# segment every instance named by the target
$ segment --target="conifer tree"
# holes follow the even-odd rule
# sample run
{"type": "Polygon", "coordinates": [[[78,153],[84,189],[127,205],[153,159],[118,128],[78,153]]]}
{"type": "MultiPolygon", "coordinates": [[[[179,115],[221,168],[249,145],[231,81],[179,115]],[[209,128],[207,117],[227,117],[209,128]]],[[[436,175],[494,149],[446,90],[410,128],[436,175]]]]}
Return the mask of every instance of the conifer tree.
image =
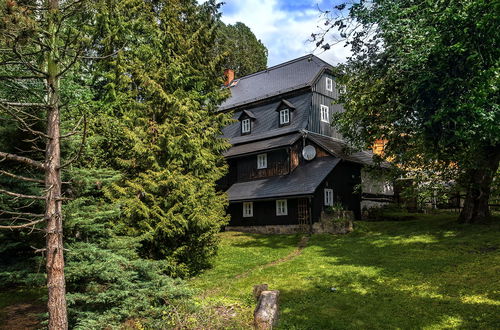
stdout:
{"type": "MultiPolygon", "coordinates": [[[[227,144],[220,136],[222,127],[228,123],[228,116],[216,112],[217,107],[226,95],[221,88],[222,80],[217,64],[220,59],[210,54],[217,26],[217,6],[213,2],[200,6],[194,1],[181,0],[150,3],[133,1],[110,4],[119,7],[126,6],[130,9],[126,18],[106,16],[102,19],[126,21],[132,35],[139,30],[141,37],[134,40],[134,47],[115,58],[102,64],[104,98],[108,99],[106,121],[113,123],[105,128],[103,124],[97,134],[109,136],[115,134],[114,138],[105,142],[96,148],[106,147],[111,156],[110,165],[126,173],[125,179],[109,193],[121,206],[122,224],[128,233],[141,238],[143,256],[154,258],[165,258],[171,261],[172,267],[169,271],[176,275],[185,275],[193,273],[208,265],[209,258],[215,251],[216,234],[227,219],[225,212],[226,198],[216,190],[215,182],[225,173],[225,165],[221,155],[227,144]]],[[[120,40],[101,39],[103,49],[112,50],[127,42],[125,33],[120,40]]],[[[101,11],[124,12],[109,7],[101,11]]]]}

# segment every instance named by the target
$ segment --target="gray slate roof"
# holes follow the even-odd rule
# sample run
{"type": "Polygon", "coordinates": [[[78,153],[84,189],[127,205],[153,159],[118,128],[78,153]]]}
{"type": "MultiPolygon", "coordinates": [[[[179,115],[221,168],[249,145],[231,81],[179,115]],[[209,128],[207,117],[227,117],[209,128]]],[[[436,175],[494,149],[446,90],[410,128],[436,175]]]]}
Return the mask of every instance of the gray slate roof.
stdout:
{"type": "MultiPolygon", "coordinates": [[[[282,100],[278,98],[273,102],[251,108],[251,112],[255,115],[256,119],[252,121],[252,129],[251,134],[241,136],[241,123],[237,121],[227,126],[223,130],[223,137],[230,139],[230,143],[234,145],[268,138],[298,131],[305,128],[307,125],[309,110],[311,106],[312,98],[312,93],[307,93],[287,98],[287,100],[295,106],[296,110],[291,113],[291,123],[287,126],[279,127],[279,114],[276,110],[282,100]]],[[[241,116],[241,111],[238,111],[233,114],[233,119],[237,120],[241,116]]]]}
{"type": "Polygon", "coordinates": [[[222,155],[227,158],[238,156],[245,155],[256,152],[266,150],[287,146],[289,146],[296,142],[302,135],[299,133],[294,133],[286,135],[277,137],[239,145],[234,146],[228,150],[222,155]]]}
{"type": "Polygon", "coordinates": [[[291,174],[282,176],[272,177],[264,179],[245,182],[234,183],[227,191],[229,202],[244,201],[270,198],[299,196],[310,195],[314,193],[317,188],[326,177],[340,161],[340,158],[330,157],[322,157],[302,165],[295,169],[291,174]]]}
{"type": "Polygon", "coordinates": [[[320,73],[327,68],[331,69],[333,67],[317,57],[313,55],[307,55],[278,65],[250,75],[235,79],[237,82],[235,86],[230,88],[231,96],[220,106],[219,110],[227,110],[248,103],[268,98],[276,95],[285,93],[312,85],[320,73]]]}
{"type": "MultiPolygon", "coordinates": [[[[378,166],[373,160],[374,153],[370,151],[350,152],[348,144],[343,141],[311,132],[307,131],[307,138],[314,142],[323,148],[331,154],[337,157],[339,157],[345,160],[365,165],[374,166],[378,166]]],[[[386,162],[382,162],[380,165],[382,167],[387,168],[391,165],[386,162]]]]}

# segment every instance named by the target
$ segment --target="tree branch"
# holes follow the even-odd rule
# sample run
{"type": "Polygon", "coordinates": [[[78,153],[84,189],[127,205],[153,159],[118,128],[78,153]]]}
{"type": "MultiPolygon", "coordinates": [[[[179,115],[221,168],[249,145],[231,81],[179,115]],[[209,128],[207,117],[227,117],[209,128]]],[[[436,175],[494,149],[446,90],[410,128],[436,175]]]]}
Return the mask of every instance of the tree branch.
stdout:
{"type": "Polygon", "coordinates": [[[32,129],[30,125],[22,118],[17,115],[16,111],[12,111],[9,107],[4,105],[6,103],[2,102],[0,104],[0,108],[2,108],[10,115],[15,118],[17,122],[21,124],[24,128],[24,129],[28,131],[34,135],[38,135],[48,139],[49,138],[50,138],[48,135],[43,132],[36,130],[32,129]]]}
{"type": "Polygon", "coordinates": [[[20,156],[13,154],[2,152],[0,152],[0,158],[4,158],[0,160],[0,162],[4,160],[10,160],[19,162],[28,165],[32,166],[41,170],[45,170],[45,165],[42,163],[38,161],[33,160],[29,158],[20,156]]]}
{"type": "Polygon", "coordinates": [[[42,222],[46,220],[44,219],[40,219],[38,220],[32,221],[28,223],[21,225],[14,225],[4,226],[0,226],[0,229],[21,229],[34,226],[37,224],[42,222]]]}
{"type": "Polygon", "coordinates": [[[75,126],[70,133],[65,134],[60,136],[61,140],[63,138],[66,138],[74,135],[78,133],[78,131],[77,130],[81,123],[85,118],[85,115],[81,117],[75,126]]]}
{"type": "Polygon", "coordinates": [[[70,160],[64,164],[60,166],[60,169],[66,167],[78,159],[82,152],[85,145],[86,138],[87,132],[87,123],[86,118],[87,117],[83,116],[84,120],[84,124],[83,131],[82,139],[79,150],[78,151],[76,155],[70,160]]]}
{"type": "Polygon", "coordinates": [[[21,216],[38,217],[36,218],[44,217],[44,214],[37,214],[26,212],[14,212],[0,209],[0,215],[5,214],[17,216],[21,216]]]}
{"type": "Polygon", "coordinates": [[[17,179],[24,181],[31,182],[39,183],[43,184],[46,182],[43,180],[37,179],[16,175],[12,173],[2,170],[0,170],[0,174],[1,174],[17,179]]]}
{"type": "Polygon", "coordinates": [[[44,200],[47,198],[44,196],[28,195],[16,193],[2,189],[0,189],[0,193],[17,198],[33,199],[40,200],[44,200]]]}
{"type": "Polygon", "coordinates": [[[9,102],[2,100],[0,102],[4,104],[5,105],[13,107],[49,107],[49,105],[42,103],[23,103],[9,102]]]}

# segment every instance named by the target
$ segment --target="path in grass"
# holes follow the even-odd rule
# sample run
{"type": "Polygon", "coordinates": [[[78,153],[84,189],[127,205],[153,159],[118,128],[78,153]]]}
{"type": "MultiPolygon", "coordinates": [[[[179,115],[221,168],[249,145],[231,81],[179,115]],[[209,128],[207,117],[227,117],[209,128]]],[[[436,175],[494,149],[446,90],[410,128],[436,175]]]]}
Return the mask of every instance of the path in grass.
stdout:
{"type": "Polygon", "coordinates": [[[263,265],[257,266],[243,273],[236,275],[235,278],[237,279],[249,276],[252,272],[258,269],[263,269],[277,265],[291,260],[301,254],[303,249],[306,247],[309,240],[309,236],[302,236],[302,237],[299,242],[297,248],[286,256],[263,265]]]}
{"type": "Polygon", "coordinates": [[[312,235],[306,248],[294,257],[268,267],[273,261],[283,259],[295,251],[301,237],[293,235],[255,235],[231,233],[223,233],[221,249],[214,268],[191,281],[194,286],[204,291],[202,303],[215,306],[232,306],[239,312],[235,317],[243,320],[250,327],[255,302],[252,296],[252,288],[254,284],[267,283],[271,289],[280,290],[281,318],[279,327],[283,329],[299,329],[420,328],[424,329],[465,328],[500,329],[499,317],[500,313],[500,225],[465,226],[456,224],[453,216],[439,215],[435,216],[420,216],[417,220],[401,222],[358,223],[354,233],[342,236],[312,235]],[[235,277],[244,273],[248,275],[235,277]]]}

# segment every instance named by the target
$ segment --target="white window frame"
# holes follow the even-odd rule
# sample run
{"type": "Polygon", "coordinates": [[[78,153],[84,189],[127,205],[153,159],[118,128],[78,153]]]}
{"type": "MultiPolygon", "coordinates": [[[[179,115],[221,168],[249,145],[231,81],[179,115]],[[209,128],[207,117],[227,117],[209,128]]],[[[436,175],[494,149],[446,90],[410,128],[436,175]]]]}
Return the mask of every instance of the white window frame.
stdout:
{"type": "Polygon", "coordinates": [[[265,154],[258,154],[257,157],[257,169],[263,169],[267,168],[267,153],[263,153],[265,154]]]}
{"type": "Polygon", "coordinates": [[[279,216],[284,216],[288,215],[287,200],[285,199],[283,200],[276,200],[276,215],[279,216]]]}
{"type": "Polygon", "coordinates": [[[245,119],[244,118],[241,122],[241,132],[244,133],[250,133],[251,131],[251,122],[249,118],[245,119]]]}
{"type": "Polygon", "coordinates": [[[280,113],[280,125],[285,125],[290,123],[290,110],[288,108],[280,110],[279,115],[280,113]]]}
{"type": "Polygon", "coordinates": [[[321,104],[320,107],[321,122],[325,122],[329,123],[329,107],[325,105],[321,104]]]}
{"type": "Polygon", "coordinates": [[[326,78],[326,90],[332,92],[333,92],[333,80],[331,78],[327,77],[326,78]]]}
{"type": "Polygon", "coordinates": [[[329,189],[327,188],[325,189],[324,190],[324,205],[327,206],[333,206],[333,189],[329,189]]]}
{"type": "Polygon", "coordinates": [[[243,202],[243,217],[253,217],[253,202],[243,202]]]}

